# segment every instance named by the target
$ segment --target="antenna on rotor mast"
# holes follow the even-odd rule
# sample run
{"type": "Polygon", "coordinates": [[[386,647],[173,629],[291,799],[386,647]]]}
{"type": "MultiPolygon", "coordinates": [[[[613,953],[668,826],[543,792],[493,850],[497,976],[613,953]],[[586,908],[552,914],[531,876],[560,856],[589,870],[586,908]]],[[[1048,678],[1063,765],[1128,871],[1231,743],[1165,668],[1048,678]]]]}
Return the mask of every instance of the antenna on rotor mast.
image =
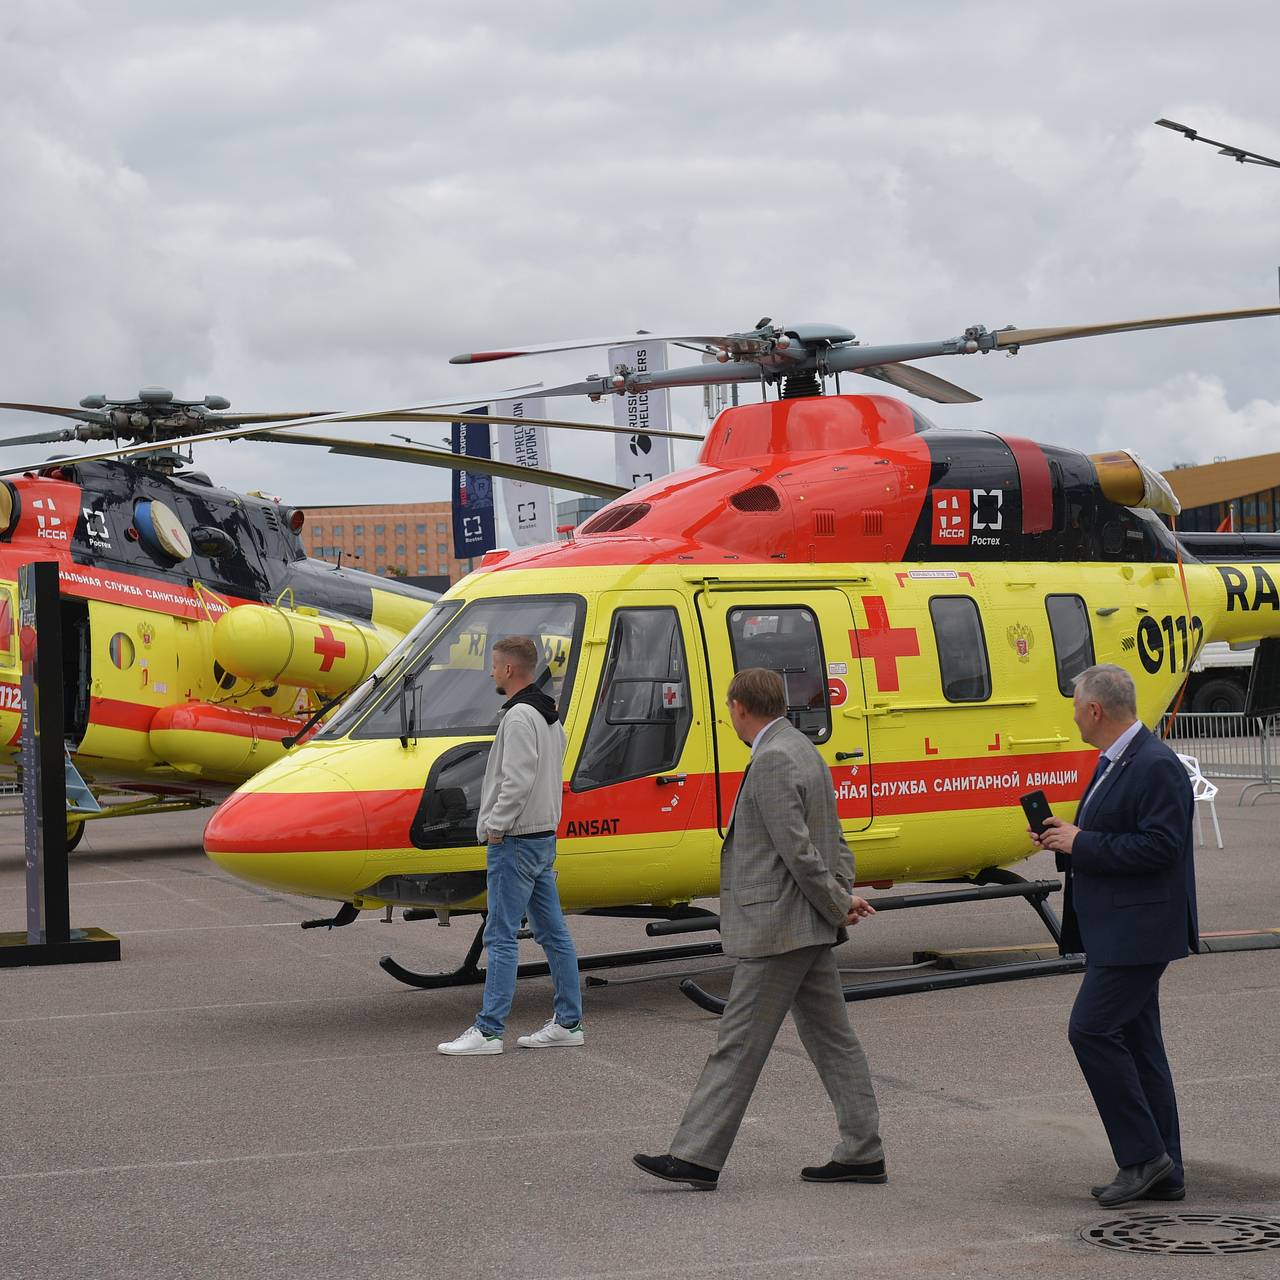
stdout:
{"type": "MultiPolygon", "coordinates": [[[[730,403],[735,407],[739,406],[738,384],[708,384],[703,387],[704,410],[708,421],[713,421],[730,403]]],[[[704,352],[702,356],[702,364],[719,364],[719,356],[713,352],[704,352]]]]}

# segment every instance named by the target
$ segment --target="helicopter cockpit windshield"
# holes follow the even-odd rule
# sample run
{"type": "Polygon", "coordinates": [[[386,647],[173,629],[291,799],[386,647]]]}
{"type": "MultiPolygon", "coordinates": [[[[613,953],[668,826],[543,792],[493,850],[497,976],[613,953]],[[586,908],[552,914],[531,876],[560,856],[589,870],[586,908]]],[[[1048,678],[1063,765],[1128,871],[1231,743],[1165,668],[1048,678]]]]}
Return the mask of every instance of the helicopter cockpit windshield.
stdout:
{"type": "Polygon", "coordinates": [[[495,692],[490,674],[493,642],[508,635],[529,635],[539,647],[541,656],[534,683],[556,700],[563,716],[571,686],[582,627],[584,601],[569,595],[478,600],[466,605],[443,601],[347,702],[317,737],[370,739],[403,737],[409,723],[415,736],[448,736],[495,733],[502,700],[495,692]]]}

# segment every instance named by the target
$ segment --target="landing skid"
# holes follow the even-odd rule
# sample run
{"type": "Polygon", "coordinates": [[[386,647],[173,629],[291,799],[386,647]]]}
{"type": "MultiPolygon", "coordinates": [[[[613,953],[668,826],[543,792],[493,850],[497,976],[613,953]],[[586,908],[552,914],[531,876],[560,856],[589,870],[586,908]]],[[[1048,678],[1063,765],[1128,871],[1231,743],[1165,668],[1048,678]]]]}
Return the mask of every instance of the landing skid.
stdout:
{"type": "MultiPolygon", "coordinates": [[[[478,964],[483,947],[483,919],[462,962],[456,970],[438,973],[422,973],[407,969],[387,954],[378,962],[384,971],[406,985],[429,990],[483,984],[486,970],[478,964]]],[[[709,957],[723,954],[719,941],[711,943],[690,944],[579,956],[578,967],[580,972],[709,957]]],[[[657,909],[636,907],[612,909],[586,913],[630,918],[650,918],[658,915],[662,923],[669,921],[705,927],[702,923],[706,918],[718,924],[718,917],[696,908],[687,908],[681,911],[663,912],[657,909]]],[[[517,978],[548,976],[550,969],[546,961],[519,964],[517,978]]]]}
{"type": "MultiPolygon", "coordinates": [[[[843,988],[844,1000],[851,1002],[907,994],[1083,972],[1086,957],[1076,954],[1049,959],[983,966],[967,970],[922,975],[857,984],[843,988]]],[[[874,903],[877,912],[1022,896],[1037,913],[1057,946],[1061,938],[1061,923],[1047,901],[1049,894],[1061,888],[1059,881],[1028,881],[1014,873],[1000,868],[991,868],[979,874],[962,889],[879,898],[874,903]]],[[[724,1011],[726,1001],[709,993],[690,977],[680,983],[680,991],[703,1010],[719,1015],[724,1011]]]]}

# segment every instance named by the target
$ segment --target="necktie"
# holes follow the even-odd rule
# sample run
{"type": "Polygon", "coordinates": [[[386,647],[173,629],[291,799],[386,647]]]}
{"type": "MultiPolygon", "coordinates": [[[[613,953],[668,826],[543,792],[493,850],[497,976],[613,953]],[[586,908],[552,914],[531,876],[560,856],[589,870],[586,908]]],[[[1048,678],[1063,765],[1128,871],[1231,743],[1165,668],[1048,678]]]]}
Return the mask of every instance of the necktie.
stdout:
{"type": "Polygon", "coordinates": [[[1104,754],[1100,754],[1090,781],[1083,795],[1077,814],[1076,826],[1081,825],[1081,820],[1092,799],[1095,790],[1114,762],[1104,754]]]}

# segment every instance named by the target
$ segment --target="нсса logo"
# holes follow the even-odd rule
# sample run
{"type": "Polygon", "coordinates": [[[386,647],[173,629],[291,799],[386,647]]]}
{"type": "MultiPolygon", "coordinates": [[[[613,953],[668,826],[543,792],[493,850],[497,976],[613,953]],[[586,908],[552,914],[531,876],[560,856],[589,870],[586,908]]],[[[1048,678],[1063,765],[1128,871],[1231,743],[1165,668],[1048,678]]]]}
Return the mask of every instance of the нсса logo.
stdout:
{"type": "Polygon", "coordinates": [[[32,506],[37,514],[37,538],[66,542],[70,539],[68,531],[63,525],[63,520],[57,513],[56,506],[52,498],[40,498],[33,501],[32,506]]]}

